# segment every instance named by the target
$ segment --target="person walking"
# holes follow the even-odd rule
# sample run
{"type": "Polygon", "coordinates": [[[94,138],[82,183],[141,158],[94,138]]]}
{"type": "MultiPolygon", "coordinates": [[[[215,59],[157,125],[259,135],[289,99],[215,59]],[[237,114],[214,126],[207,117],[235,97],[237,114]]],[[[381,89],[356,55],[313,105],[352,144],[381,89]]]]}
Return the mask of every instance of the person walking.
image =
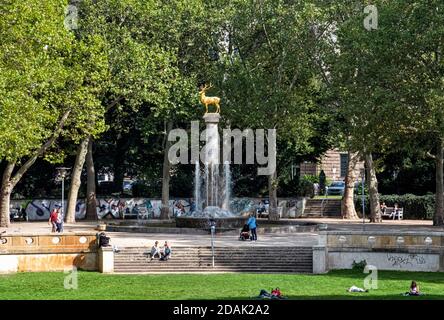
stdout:
{"type": "Polygon", "coordinates": [[[52,231],[50,232],[56,232],[57,230],[57,209],[55,208],[51,211],[50,216],[48,222],[52,227],[52,231]]]}
{"type": "Polygon", "coordinates": [[[251,240],[253,241],[257,241],[257,235],[256,230],[257,226],[256,219],[253,213],[252,213],[246,223],[248,225],[251,232],[251,240]]]}
{"type": "Polygon", "coordinates": [[[64,219],[63,214],[60,207],[57,209],[57,213],[56,228],[58,233],[64,232],[63,231],[63,225],[64,219]]]}

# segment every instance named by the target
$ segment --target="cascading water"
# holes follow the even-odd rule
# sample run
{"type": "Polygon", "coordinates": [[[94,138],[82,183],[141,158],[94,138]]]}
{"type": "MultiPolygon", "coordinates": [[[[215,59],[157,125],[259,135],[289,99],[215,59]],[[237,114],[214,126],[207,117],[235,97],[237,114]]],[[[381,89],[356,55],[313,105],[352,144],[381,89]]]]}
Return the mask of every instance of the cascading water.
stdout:
{"type": "Polygon", "coordinates": [[[229,211],[230,211],[230,207],[231,187],[231,175],[230,164],[227,160],[224,164],[224,196],[223,200],[222,209],[229,211]]]}
{"type": "Polygon", "coordinates": [[[208,206],[209,202],[210,191],[209,178],[210,177],[209,170],[209,165],[207,162],[205,165],[205,197],[206,199],[205,206],[208,206]]]}
{"type": "Polygon", "coordinates": [[[219,191],[218,193],[219,175],[219,167],[217,164],[213,164],[212,167],[212,171],[211,169],[212,175],[213,193],[213,197],[212,195],[213,200],[213,204],[217,207],[218,205],[219,191]]]}
{"type": "Polygon", "coordinates": [[[204,117],[207,126],[206,131],[206,139],[204,167],[201,173],[200,162],[195,162],[195,188],[194,192],[195,202],[195,210],[189,213],[188,217],[209,218],[220,218],[237,217],[230,210],[230,194],[231,180],[230,167],[229,163],[225,163],[223,169],[223,177],[220,176],[219,163],[219,135],[218,130],[219,114],[208,114],[204,117]]]}
{"type": "Polygon", "coordinates": [[[201,185],[200,166],[200,162],[198,161],[196,161],[195,168],[195,188],[194,192],[195,206],[195,211],[200,211],[202,210],[201,203],[201,185]]]}

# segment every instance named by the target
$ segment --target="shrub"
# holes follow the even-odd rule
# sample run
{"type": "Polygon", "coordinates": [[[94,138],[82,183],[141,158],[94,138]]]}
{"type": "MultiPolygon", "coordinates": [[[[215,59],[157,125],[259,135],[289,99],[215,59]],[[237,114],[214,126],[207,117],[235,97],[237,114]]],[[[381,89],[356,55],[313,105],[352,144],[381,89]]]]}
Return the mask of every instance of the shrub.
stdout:
{"type": "Polygon", "coordinates": [[[132,196],[135,197],[151,197],[153,192],[152,191],[152,187],[142,182],[138,182],[140,181],[136,182],[132,185],[132,196]]]}
{"type": "Polygon", "coordinates": [[[305,175],[300,179],[303,181],[307,181],[312,183],[313,184],[315,183],[319,183],[319,176],[313,175],[305,175]]]}
{"type": "Polygon", "coordinates": [[[354,260],[353,259],[352,268],[352,269],[356,271],[363,272],[367,264],[366,260],[363,260],[359,262],[357,262],[354,260]]]}
{"type": "Polygon", "coordinates": [[[312,182],[308,180],[302,179],[299,184],[298,189],[298,196],[309,197],[314,197],[314,186],[312,182]]]}

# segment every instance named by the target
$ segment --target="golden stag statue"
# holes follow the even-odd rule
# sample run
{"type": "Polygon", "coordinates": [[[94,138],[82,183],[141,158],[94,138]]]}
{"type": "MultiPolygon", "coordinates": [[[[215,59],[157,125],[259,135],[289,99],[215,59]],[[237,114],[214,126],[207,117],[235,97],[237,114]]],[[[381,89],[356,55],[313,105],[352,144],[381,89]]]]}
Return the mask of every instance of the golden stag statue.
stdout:
{"type": "Polygon", "coordinates": [[[201,103],[205,105],[206,111],[207,114],[208,112],[208,105],[215,105],[216,107],[216,113],[220,113],[220,98],[218,97],[206,97],[206,94],[205,94],[208,89],[212,88],[212,87],[211,83],[208,87],[205,83],[205,85],[200,87],[201,91],[200,89],[199,94],[201,103]]]}

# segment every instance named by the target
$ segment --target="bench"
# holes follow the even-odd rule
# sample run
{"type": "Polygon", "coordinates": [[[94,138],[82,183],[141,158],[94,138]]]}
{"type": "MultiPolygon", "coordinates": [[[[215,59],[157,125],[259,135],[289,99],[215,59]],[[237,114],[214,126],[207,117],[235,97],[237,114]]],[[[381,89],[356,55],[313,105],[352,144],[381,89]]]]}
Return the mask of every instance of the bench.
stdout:
{"type": "Polygon", "coordinates": [[[395,208],[393,207],[386,207],[385,210],[385,212],[381,212],[381,217],[387,217],[390,219],[392,218],[394,221],[397,216],[398,220],[404,219],[403,218],[403,208],[397,208],[395,213],[395,208]]]}

